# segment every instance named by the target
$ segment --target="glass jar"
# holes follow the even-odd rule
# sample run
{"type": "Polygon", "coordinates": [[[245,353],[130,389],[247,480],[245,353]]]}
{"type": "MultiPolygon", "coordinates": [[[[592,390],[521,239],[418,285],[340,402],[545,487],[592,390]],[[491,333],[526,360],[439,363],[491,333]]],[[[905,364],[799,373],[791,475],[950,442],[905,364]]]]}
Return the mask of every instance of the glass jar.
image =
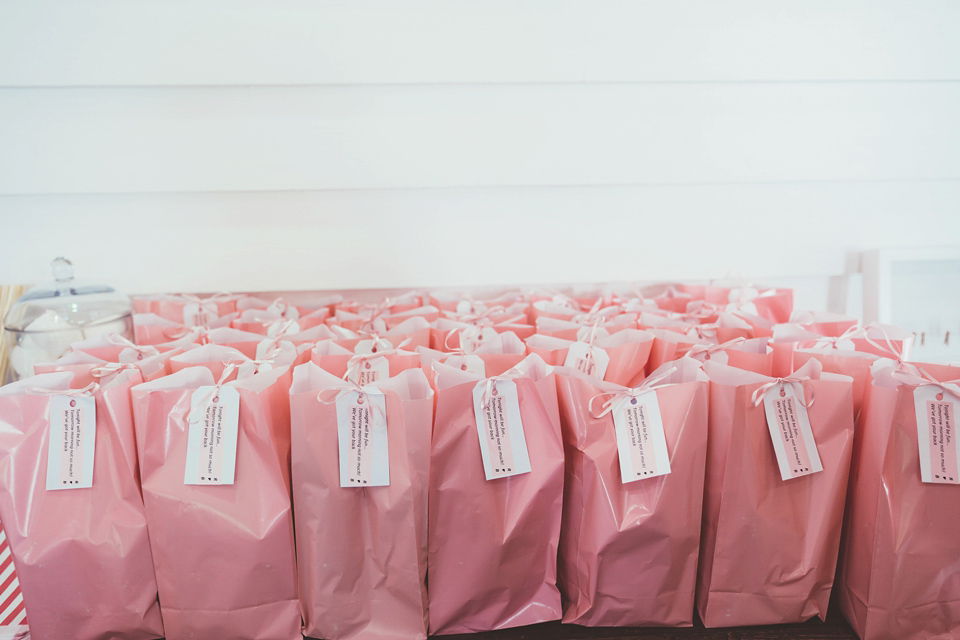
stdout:
{"type": "Polygon", "coordinates": [[[34,364],[52,362],[68,352],[72,343],[110,333],[114,333],[129,339],[133,338],[132,306],[130,298],[106,285],[91,284],[77,281],[73,278],[73,264],[63,257],[54,260],[51,265],[54,281],[33,287],[18,299],[5,318],[4,325],[10,361],[11,379],[15,380],[33,375],[34,364]]]}

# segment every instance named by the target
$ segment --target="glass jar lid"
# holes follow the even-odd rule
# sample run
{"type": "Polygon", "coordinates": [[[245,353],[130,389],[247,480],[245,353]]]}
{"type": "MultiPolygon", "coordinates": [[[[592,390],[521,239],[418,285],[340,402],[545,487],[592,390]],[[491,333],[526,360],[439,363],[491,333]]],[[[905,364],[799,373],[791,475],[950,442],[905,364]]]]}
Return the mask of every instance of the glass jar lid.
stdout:
{"type": "Polygon", "coordinates": [[[73,279],[73,264],[65,258],[59,257],[50,264],[55,281],[37,285],[29,290],[18,299],[5,318],[4,325],[7,330],[19,332],[43,332],[82,328],[116,320],[132,314],[132,306],[130,298],[107,285],[87,283],[73,279]]]}

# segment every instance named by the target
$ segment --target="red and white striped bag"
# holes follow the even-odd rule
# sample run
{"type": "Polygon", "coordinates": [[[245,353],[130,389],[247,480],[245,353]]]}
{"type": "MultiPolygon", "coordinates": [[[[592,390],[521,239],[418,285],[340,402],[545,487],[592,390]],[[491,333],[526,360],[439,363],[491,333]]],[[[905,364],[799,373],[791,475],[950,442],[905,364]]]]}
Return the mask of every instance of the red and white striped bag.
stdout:
{"type": "Polygon", "coordinates": [[[21,592],[8,542],[4,531],[0,527],[0,640],[25,640],[29,638],[26,615],[21,592]]]}

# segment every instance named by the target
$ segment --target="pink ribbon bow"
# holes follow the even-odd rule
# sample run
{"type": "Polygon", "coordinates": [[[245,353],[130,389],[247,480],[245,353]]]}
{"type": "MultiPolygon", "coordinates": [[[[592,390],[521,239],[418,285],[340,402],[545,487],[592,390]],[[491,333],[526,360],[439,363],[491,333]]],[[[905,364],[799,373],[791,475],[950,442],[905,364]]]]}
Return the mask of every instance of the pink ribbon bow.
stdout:
{"type": "Polygon", "coordinates": [[[766,395],[776,386],[780,389],[783,396],[782,387],[787,384],[800,386],[800,392],[799,396],[806,399],[802,403],[805,408],[812,406],[814,399],[812,389],[809,395],[808,402],[804,393],[804,384],[810,381],[809,377],[804,376],[800,377],[784,377],[775,379],[758,387],[752,395],[752,401],[755,406],[759,406],[763,401],[766,395]]]}
{"type": "Polygon", "coordinates": [[[622,403],[629,401],[634,404],[637,396],[657,389],[673,385],[674,383],[657,384],[666,379],[676,371],[676,367],[670,367],[657,375],[645,379],[639,386],[621,391],[611,392],[603,392],[592,396],[588,404],[588,411],[593,419],[598,419],[608,414],[622,403]],[[609,397],[601,406],[601,411],[597,414],[594,405],[595,401],[605,397],[609,397]]]}

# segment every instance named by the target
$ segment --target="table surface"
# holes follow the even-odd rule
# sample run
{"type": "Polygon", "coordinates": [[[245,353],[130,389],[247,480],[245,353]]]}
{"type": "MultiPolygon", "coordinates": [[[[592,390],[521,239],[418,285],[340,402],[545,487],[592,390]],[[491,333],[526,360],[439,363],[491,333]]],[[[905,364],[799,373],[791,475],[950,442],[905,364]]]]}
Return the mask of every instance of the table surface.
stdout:
{"type": "Polygon", "coordinates": [[[831,606],[826,622],[815,619],[802,624],[716,629],[705,629],[697,619],[693,628],[638,628],[584,627],[553,622],[483,633],[440,636],[430,636],[434,638],[448,640],[858,640],[856,635],[835,606],[831,606]]]}

